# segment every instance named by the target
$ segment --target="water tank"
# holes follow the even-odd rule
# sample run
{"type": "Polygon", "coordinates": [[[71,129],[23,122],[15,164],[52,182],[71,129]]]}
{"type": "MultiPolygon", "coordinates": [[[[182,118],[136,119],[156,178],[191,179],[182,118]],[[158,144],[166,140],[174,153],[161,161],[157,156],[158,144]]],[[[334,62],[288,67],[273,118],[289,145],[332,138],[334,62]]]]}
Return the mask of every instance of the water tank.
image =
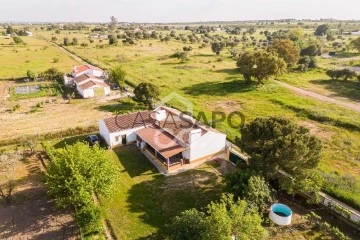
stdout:
{"type": "Polygon", "coordinates": [[[283,226],[291,224],[292,214],[292,210],[287,206],[283,204],[277,203],[275,204],[273,204],[270,208],[269,218],[275,223],[278,225],[283,225],[283,226]]]}

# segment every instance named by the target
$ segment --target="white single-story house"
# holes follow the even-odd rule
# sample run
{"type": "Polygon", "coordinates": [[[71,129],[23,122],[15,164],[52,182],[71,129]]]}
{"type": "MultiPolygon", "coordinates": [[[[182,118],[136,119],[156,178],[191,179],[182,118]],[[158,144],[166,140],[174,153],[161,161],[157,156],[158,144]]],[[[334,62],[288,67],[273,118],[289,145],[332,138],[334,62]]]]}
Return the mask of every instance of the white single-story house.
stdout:
{"type": "Polygon", "coordinates": [[[161,106],[152,111],[145,111],[126,114],[99,120],[99,126],[100,134],[107,144],[111,147],[119,146],[129,144],[134,144],[143,151],[145,155],[150,156],[163,166],[166,172],[170,172],[181,168],[189,164],[203,162],[221,157],[222,158],[228,159],[230,150],[227,146],[226,141],[226,135],[198,121],[190,116],[186,115],[175,109],[164,106],[161,106]]]}
{"type": "Polygon", "coordinates": [[[105,76],[105,72],[101,69],[97,67],[93,66],[89,64],[85,64],[85,65],[78,66],[74,66],[71,73],[72,77],[76,78],[77,77],[84,74],[92,75],[96,77],[104,78],[105,76]]]}
{"type": "Polygon", "coordinates": [[[91,75],[87,74],[83,74],[77,77],[76,77],[72,80],[76,87],[76,88],[80,95],[84,98],[91,98],[96,96],[100,96],[109,95],[110,93],[110,86],[104,82],[104,79],[91,75]]]}

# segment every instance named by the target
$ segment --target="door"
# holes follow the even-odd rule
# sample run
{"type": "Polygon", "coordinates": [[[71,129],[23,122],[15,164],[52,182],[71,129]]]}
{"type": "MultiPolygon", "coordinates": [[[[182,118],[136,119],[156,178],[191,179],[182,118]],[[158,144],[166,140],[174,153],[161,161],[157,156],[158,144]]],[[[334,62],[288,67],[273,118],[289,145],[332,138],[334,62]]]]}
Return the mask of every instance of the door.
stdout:
{"type": "Polygon", "coordinates": [[[104,88],[102,87],[95,87],[94,89],[94,93],[95,97],[100,97],[104,96],[104,88]]]}
{"type": "Polygon", "coordinates": [[[127,139],[126,135],[123,135],[121,136],[122,140],[122,144],[125,145],[127,144],[127,139]]]}

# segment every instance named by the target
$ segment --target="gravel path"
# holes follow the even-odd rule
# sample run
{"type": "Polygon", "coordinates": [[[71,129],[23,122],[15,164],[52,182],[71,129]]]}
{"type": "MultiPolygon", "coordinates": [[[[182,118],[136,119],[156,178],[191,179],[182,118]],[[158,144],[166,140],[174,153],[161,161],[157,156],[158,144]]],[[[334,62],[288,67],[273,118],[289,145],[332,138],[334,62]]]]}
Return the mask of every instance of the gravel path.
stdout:
{"type": "Polygon", "coordinates": [[[360,104],[358,103],[354,103],[343,101],[333,98],[316,93],[293,86],[289,84],[279,81],[275,80],[278,84],[297,93],[302,95],[307,96],[318,99],[318,100],[330,103],[347,108],[351,110],[353,110],[359,113],[360,113],[360,104]]]}

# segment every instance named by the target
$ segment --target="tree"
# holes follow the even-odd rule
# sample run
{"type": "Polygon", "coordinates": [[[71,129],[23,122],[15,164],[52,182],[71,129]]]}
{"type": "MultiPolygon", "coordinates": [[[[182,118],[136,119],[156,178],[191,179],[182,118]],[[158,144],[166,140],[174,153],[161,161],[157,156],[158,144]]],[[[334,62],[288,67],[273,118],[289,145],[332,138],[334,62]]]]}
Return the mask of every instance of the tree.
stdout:
{"type": "Polygon", "coordinates": [[[0,157],[0,198],[3,199],[3,200],[6,205],[10,204],[12,200],[12,194],[16,187],[15,172],[15,168],[18,162],[21,160],[22,156],[18,153],[14,152],[16,153],[6,154],[1,154],[0,157]]]}
{"type": "Polygon", "coordinates": [[[13,26],[8,26],[6,30],[6,34],[12,34],[16,31],[11,27],[13,26]]]}
{"type": "Polygon", "coordinates": [[[117,36],[111,35],[108,36],[109,41],[109,45],[113,45],[117,43],[118,41],[119,40],[115,37],[117,36]]]}
{"type": "Polygon", "coordinates": [[[245,200],[253,205],[258,207],[261,211],[265,209],[269,203],[273,201],[273,193],[271,189],[268,184],[262,176],[257,175],[256,171],[248,167],[242,167],[241,170],[238,170],[226,175],[226,184],[228,191],[232,193],[235,197],[239,197],[245,200]]]}
{"type": "Polygon", "coordinates": [[[40,76],[46,79],[46,80],[53,81],[61,81],[63,78],[64,73],[59,71],[58,69],[54,68],[50,68],[40,74],[40,76]]]}
{"type": "Polygon", "coordinates": [[[78,39],[75,37],[74,36],[72,43],[72,45],[78,45],[78,39]]]}
{"type": "Polygon", "coordinates": [[[343,78],[346,82],[346,80],[351,79],[358,76],[354,70],[347,68],[343,68],[345,69],[328,69],[326,72],[327,75],[333,79],[336,80],[340,78],[343,78]]]}
{"type": "Polygon", "coordinates": [[[307,47],[302,49],[300,53],[301,56],[317,56],[321,54],[321,50],[316,44],[312,44],[307,47]]]}
{"type": "Polygon", "coordinates": [[[116,29],[118,22],[117,18],[113,16],[111,16],[110,19],[109,27],[110,31],[114,31],[116,29]]]}
{"type": "Polygon", "coordinates": [[[321,24],[323,25],[319,25],[315,31],[314,35],[315,34],[317,36],[323,36],[327,34],[330,30],[330,25],[326,24],[321,24]]]}
{"type": "Polygon", "coordinates": [[[297,63],[299,59],[300,51],[298,47],[294,44],[294,42],[289,39],[275,39],[272,43],[270,47],[267,49],[271,52],[276,52],[280,58],[281,57],[289,66],[291,66],[297,63]]]}
{"type": "Polygon", "coordinates": [[[152,109],[154,100],[158,99],[160,92],[157,86],[151,83],[149,83],[141,82],[134,90],[134,95],[135,93],[134,99],[135,101],[143,103],[147,105],[149,109],[152,109]]]}
{"type": "Polygon", "coordinates": [[[125,70],[123,69],[121,65],[119,65],[110,69],[109,74],[109,80],[110,82],[118,84],[121,88],[123,88],[125,84],[125,79],[127,74],[125,70]]]}
{"type": "Polygon", "coordinates": [[[216,55],[220,55],[220,53],[223,49],[225,47],[225,43],[223,42],[212,42],[211,45],[212,50],[215,54],[216,52],[216,55]]]}
{"type": "Polygon", "coordinates": [[[186,239],[197,240],[205,240],[204,236],[206,236],[208,228],[207,223],[205,217],[206,217],[205,213],[199,211],[195,209],[191,209],[183,212],[178,216],[173,219],[171,225],[167,227],[170,229],[169,233],[170,239],[175,240],[182,240],[186,239]]]}
{"type": "Polygon", "coordinates": [[[251,81],[252,78],[255,78],[257,80],[258,84],[264,82],[262,81],[269,78],[272,76],[282,75],[286,70],[286,64],[284,60],[280,58],[275,54],[270,52],[260,51],[247,51],[241,55],[237,61],[237,65],[239,68],[240,72],[244,77],[246,81],[251,81]]]}
{"type": "Polygon", "coordinates": [[[68,37],[64,37],[66,38],[63,38],[63,43],[65,46],[69,46],[70,45],[70,41],[68,37]]]}
{"type": "Polygon", "coordinates": [[[28,71],[27,69],[27,77],[33,80],[36,80],[38,76],[38,73],[35,71],[29,69],[28,71]]]}
{"type": "Polygon", "coordinates": [[[22,44],[23,42],[23,41],[20,37],[16,36],[14,36],[13,39],[14,43],[17,44],[22,44]]]}
{"type": "Polygon", "coordinates": [[[354,49],[356,49],[359,53],[360,51],[360,37],[357,38],[352,40],[350,44],[350,46],[354,49]]]}
{"type": "Polygon", "coordinates": [[[294,28],[290,30],[289,31],[287,37],[288,35],[288,38],[297,43],[301,43],[302,39],[303,41],[304,36],[304,32],[302,28],[298,27],[296,28],[294,28]]]}
{"type": "Polygon", "coordinates": [[[268,205],[270,203],[273,201],[272,192],[268,184],[263,177],[254,175],[249,178],[246,190],[244,195],[245,199],[247,202],[256,206],[261,210],[264,210],[268,205]]]}
{"type": "Polygon", "coordinates": [[[186,239],[205,240],[209,239],[216,240],[231,239],[232,235],[237,239],[252,240],[263,239],[267,236],[267,232],[261,224],[262,220],[260,216],[253,207],[243,200],[234,201],[233,195],[229,194],[221,196],[223,197],[217,202],[211,202],[206,209],[206,214],[193,209],[184,212],[179,216],[174,218],[172,222],[168,227],[170,239],[175,240],[186,239]]]}
{"type": "MultiPolygon", "coordinates": [[[[322,145],[320,141],[316,137],[311,136],[308,129],[293,123],[290,120],[276,117],[268,118],[257,118],[246,126],[241,131],[241,141],[240,145],[250,157],[249,166],[268,180],[279,180],[280,186],[291,178],[296,178],[300,181],[310,171],[317,167],[321,157],[322,145]]],[[[292,189],[285,189],[290,192],[292,189]]]]}
{"type": "Polygon", "coordinates": [[[61,207],[67,207],[71,206],[76,208],[80,208],[92,203],[92,197],[94,193],[102,194],[103,196],[107,196],[111,195],[117,174],[116,170],[109,159],[111,159],[105,151],[96,146],[91,148],[86,143],[78,142],[71,146],[66,146],[65,148],[56,150],[45,147],[51,161],[48,168],[45,179],[49,194],[54,197],[57,205],[61,207]]]}
{"type": "Polygon", "coordinates": [[[303,56],[305,57],[300,58],[298,62],[299,66],[299,70],[303,71],[307,71],[308,69],[317,68],[317,63],[315,58],[313,57],[307,56],[303,56]]]}

